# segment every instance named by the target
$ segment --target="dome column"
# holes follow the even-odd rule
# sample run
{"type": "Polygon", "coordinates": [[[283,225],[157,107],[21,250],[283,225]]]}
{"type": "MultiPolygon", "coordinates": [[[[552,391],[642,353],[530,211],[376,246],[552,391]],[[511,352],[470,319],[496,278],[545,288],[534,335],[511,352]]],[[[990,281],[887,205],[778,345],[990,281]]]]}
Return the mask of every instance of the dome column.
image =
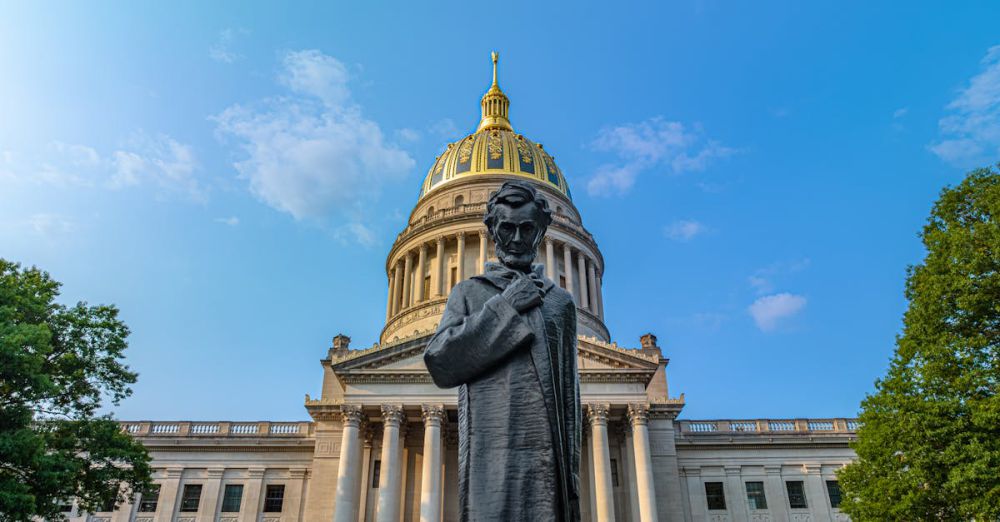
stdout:
{"type": "Polygon", "coordinates": [[[572,274],[572,247],[567,243],[563,243],[564,270],[565,288],[575,300],[573,279],[572,274]]]}
{"type": "Polygon", "coordinates": [[[412,272],[413,256],[412,252],[407,252],[405,256],[402,301],[400,308],[405,309],[411,305],[412,283],[412,272]]]}
{"type": "Polygon", "coordinates": [[[402,293],[403,283],[404,261],[401,259],[396,262],[398,263],[394,272],[395,278],[395,284],[392,298],[393,302],[393,315],[398,314],[402,308],[401,295],[402,293]]]}
{"type": "Polygon", "coordinates": [[[416,304],[424,301],[425,297],[424,292],[424,273],[427,254],[427,245],[423,242],[419,248],[418,258],[415,277],[414,276],[415,294],[414,304],[416,304]]]}
{"type": "Polygon", "coordinates": [[[445,292],[444,278],[442,276],[442,269],[444,256],[445,240],[443,236],[437,237],[436,246],[436,257],[433,264],[432,284],[434,288],[433,294],[436,297],[444,296],[445,292]]]}
{"type": "Polygon", "coordinates": [[[486,231],[482,230],[479,233],[479,256],[478,261],[477,274],[483,274],[485,271],[485,265],[486,261],[488,236],[486,231]]]}
{"type": "Polygon", "coordinates": [[[596,293],[597,291],[598,314],[601,320],[604,320],[603,293],[603,285],[602,278],[601,274],[597,274],[597,286],[596,293]]]}
{"type": "Polygon", "coordinates": [[[589,303],[591,312],[595,315],[599,315],[598,309],[597,296],[598,292],[597,290],[595,269],[593,260],[589,260],[588,267],[588,280],[590,291],[590,301],[589,303]]]}
{"type": "Polygon", "coordinates": [[[580,292],[579,307],[586,310],[590,310],[589,299],[587,288],[587,277],[586,258],[583,252],[579,251],[577,255],[580,292]]]}
{"type": "Polygon", "coordinates": [[[389,271],[388,284],[389,288],[387,300],[386,318],[387,322],[393,314],[394,295],[396,291],[395,280],[395,270],[394,268],[389,271]]]}
{"type": "Polygon", "coordinates": [[[546,276],[550,279],[554,281],[556,280],[555,271],[555,264],[553,240],[549,237],[544,238],[546,256],[545,260],[546,270],[546,276]]]}
{"type": "Polygon", "coordinates": [[[457,279],[455,283],[461,282],[465,279],[464,268],[465,246],[465,233],[460,231],[457,235],[457,279]]]}

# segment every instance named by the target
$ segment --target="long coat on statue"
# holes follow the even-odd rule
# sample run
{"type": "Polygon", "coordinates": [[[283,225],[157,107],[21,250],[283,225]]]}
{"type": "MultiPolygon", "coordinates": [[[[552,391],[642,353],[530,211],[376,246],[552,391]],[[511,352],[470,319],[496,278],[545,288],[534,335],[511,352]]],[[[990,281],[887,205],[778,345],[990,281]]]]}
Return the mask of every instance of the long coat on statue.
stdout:
{"type": "Polygon", "coordinates": [[[460,520],[465,521],[579,521],[579,470],[581,435],[580,403],[577,364],[576,309],[570,294],[542,276],[542,265],[535,265],[530,277],[543,291],[543,304],[520,315],[501,293],[518,274],[498,263],[487,263],[485,273],[460,283],[452,290],[441,322],[423,357],[436,385],[446,388],[458,386],[459,430],[459,486],[460,520]]]}

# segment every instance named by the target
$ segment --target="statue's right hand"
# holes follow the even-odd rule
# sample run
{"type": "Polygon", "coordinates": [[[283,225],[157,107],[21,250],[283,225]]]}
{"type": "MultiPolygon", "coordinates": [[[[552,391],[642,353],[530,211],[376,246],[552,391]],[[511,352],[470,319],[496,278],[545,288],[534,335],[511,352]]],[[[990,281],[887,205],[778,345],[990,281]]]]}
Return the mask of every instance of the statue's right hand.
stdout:
{"type": "Polygon", "coordinates": [[[520,314],[535,307],[542,303],[542,291],[527,277],[517,277],[514,281],[509,284],[502,295],[520,314]]]}

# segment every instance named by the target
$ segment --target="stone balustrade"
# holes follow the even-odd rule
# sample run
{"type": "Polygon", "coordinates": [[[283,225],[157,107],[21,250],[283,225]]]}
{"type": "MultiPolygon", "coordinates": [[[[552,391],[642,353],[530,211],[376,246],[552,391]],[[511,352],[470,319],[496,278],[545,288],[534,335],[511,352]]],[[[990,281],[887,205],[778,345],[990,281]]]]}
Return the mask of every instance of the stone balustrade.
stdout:
{"type": "Polygon", "coordinates": [[[683,420],[677,422],[680,434],[695,436],[717,434],[762,434],[766,433],[777,434],[855,434],[859,426],[857,419],[835,418],[833,419],[762,419],[740,420],[683,420]]]}
{"type": "Polygon", "coordinates": [[[308,437],[312,435],[312,423],[307,421],[283,422],[230,422],[226,421],[214,422],[168,421],[121,421],[120,424],[123,431],[137,437],[279,437],[284,438],[293,437],[308,437]]]}

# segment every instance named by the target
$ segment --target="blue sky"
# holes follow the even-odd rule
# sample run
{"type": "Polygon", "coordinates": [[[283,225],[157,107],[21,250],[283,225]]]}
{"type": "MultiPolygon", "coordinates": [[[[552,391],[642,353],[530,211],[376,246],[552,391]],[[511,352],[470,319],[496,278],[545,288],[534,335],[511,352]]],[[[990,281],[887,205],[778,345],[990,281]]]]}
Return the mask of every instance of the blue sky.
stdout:
{"type": "Polygon", "coordinates": [[[545,145],[567,175],[577,205],[606,257],[605,302],[608,327],[619,344],[637,347],[639,335],[652,330],[669,358],[670,394],[686,393],[685,418],[722,418],[851,416],[887,364],[906,304],[902,294],[906,267],[923,257],[918,233],[938,192],[972,167],[1000,160],[1000,7],[991,3],[703,2],[617,5],[450,4],[210,4],[204,2],[7,4],[0,14],[0,256],[44,268],[64,284],[64,300],[117,304],[133,332],[127,362],[141,374],[133,396],[114,411],[126,419],[304,419],[303,394],[320,392],[320,360],[336,333],[349,334],[358,348],[373,344],[385,319],[384,257],[414,204],[421,178],[445,143],[472,131],[478,121],[478,100],[490,81],[489,50],[501,51],[500,84],[510,97],[514,129],[545,145]]]}

